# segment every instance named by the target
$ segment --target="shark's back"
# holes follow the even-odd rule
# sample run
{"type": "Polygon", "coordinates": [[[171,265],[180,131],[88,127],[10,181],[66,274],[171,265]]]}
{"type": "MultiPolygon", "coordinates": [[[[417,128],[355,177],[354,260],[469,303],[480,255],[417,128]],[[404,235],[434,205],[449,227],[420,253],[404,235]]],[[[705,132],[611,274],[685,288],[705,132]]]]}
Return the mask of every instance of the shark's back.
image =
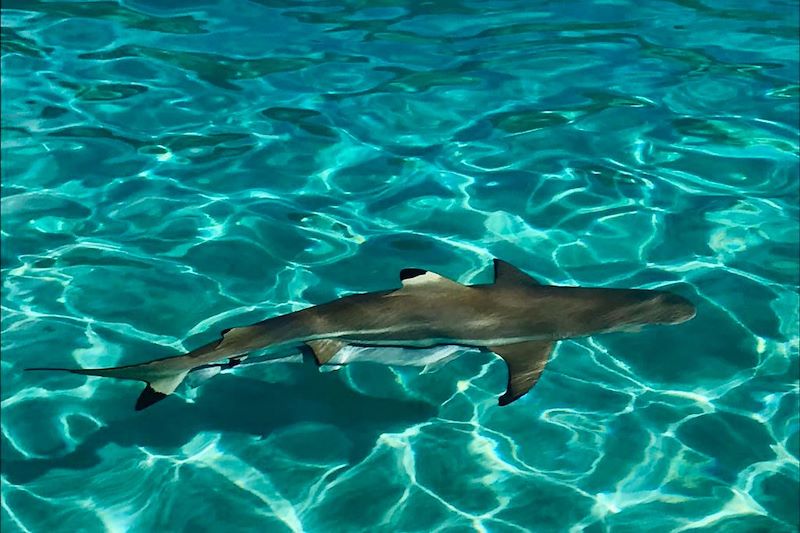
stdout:
{"type": "Polygon", "coordinates": [[[296,349],[304,346],[310,348],[318,364],[328,363],[347,345],[421,347],[449,344],[472,346],[487,349],[502,357],[508,368],[508,388],[500,398],[500,405],[509,404],[524,394],[537,382],[553,349],[553,342],[559,339],[607,331],[638,324],[675,324],[694,317],[694,306],[681,297],[660,291],[601,289],[543,286],[526,274],[507,263],[495,259],[495,282],[490,285],[466,286],[431,272],[415,269],[401,271],[402,287],[392,291],[355,295],[293,313],[272,318],[249,326],[230,328],[223,331],[222,338],[182,355],[126,366],[98,369],[65,369],[41,368],[33,370],[64,370],[79,374],[140,381],[148,384],[136,404],[136,409],[144,409],[173,393],[190,371],[217,371],[238,365],[249,352],[265,348],[296,349]]]}

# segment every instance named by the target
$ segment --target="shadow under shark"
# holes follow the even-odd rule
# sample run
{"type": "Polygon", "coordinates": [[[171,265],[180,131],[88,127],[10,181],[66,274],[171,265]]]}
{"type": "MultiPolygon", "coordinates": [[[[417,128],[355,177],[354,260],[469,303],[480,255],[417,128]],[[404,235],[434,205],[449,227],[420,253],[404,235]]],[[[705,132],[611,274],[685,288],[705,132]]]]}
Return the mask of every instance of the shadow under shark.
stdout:
{"type": "Polygon", "coordinates": [[[215,372],[236,366],[251,352],[266,349],[278,355],[310,349],[318,365],[353,362],[352,347],[404,348],[410,359],[417,350],[444,345],[466,346],[491,351],[503,358],[508,366],[507,390],[499,399],[500,406],[509,404],[528,392],[538,381],[557,340],[618,331],[636,331],[644,325],[677,324],[693,318],[696,312],[694,305],[683,297],[668,292],[655,290],[567,287],[542,285],[510,264],[496,259],[494,263],[495,283],[483,285],[463,285],[434,273],[418,269],[403,269],[400,275],[402,287],[396,290],[350,295],[334,301],[265,320],[252,325],[227,329],[222,332],[222,338],[183,355],[158,359],[144,363],[110,368],[91,369],[33,368],[28,370],[60,370],[79,374],[141,381],[147,383],[134,408],[141,410],[172,394],[190,372],[215,372]]]}
{"type": "Polygon", "coordinates": [[[311,365],[292,365],[287,383],[272,383],[240,376],[223,375],[209,383],[191,406],[177,402],[165,402],[162,408],[112,421],[89,435],[71,452],[58,457],[24,458],[12,450],[0,456],[0,471],[6,480],[15,484],[26,484],[56,469],[82,470],[94,468],[103,460],[100,452],[110,444],[127,448],[138,446],[169,456],[181,455],[180,449],[199,433],[252,435],[264,438],[286,429],[306,424],[333,426],[341,431],[348,444],[345,458],[351,466],[357,464],[370,454],[382,434],[402,431],[413,425],[423,423],[436,415],[437,407],[421,400],[371,397],[365,402],[363,394],[355,391],[335,375],[317,372],[311,365]],[[280,406],[276,408],[242,408],[243,405],[280,406]]]}

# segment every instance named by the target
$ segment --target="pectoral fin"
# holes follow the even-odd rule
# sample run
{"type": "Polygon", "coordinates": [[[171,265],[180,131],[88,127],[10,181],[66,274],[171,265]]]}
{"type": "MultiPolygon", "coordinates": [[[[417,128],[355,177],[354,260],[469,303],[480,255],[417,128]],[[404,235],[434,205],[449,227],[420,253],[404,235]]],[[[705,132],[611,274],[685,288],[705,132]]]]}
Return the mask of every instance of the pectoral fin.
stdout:
{"type": "Polygon", "coordinates": [[[308,341],[305,344],[309,346],[313,352],[318,365],[323,365],[333,358],[339,351],[347,345],[345,342],[333,339],[320,339],[308,341]]]}
{"type": "Polygon", "coordinates": [[[507,390],[499,399],[499,406],[508,405],[528,392],[537,382],[550,356],[554,345],[553,341],[529,341],[520,343],[488,348],[504,359],[508,368],[508,381],[507,390]]]}

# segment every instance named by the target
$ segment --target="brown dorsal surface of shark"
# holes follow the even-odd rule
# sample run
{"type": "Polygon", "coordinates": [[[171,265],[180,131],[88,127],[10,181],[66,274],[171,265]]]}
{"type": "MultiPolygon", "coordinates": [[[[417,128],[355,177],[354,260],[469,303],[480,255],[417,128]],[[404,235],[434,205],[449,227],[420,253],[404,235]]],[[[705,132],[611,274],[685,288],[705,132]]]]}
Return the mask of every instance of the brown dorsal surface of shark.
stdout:
{"type": "Polygon", "coordinates": [[[445,345],[455,345],[492,351],[505,360],[508,370],[507,390],[499,399],[499,405],[508,405],[527,393],[538,381],[557,341],[564,339],[617,331],[631,331],[644,325],[681,323],[695,316],[694,305],[684,298],[668,292],[655,290],[567,287],[543,285],[513,266],[500,260],[494,260],[494,283],[482,285],[464,285],[432,272],[414,268],[401,270],[401,287],[395,290],[350,295],[330,302],[272,318],[251,325],[226,329],[220,339],[185,354],[127,366],[98,369],[73,369],[39,368],[30,370],[63,370],[79,374],[141,381],[148,384],[136,403],[136,410],[144,409],[171,394],[191,371],[209,372],[238,365],[250,352],[265,349],[281,355],[309,349],[320,366],[328,363],[347,346],[422,349],[445,345]]]}

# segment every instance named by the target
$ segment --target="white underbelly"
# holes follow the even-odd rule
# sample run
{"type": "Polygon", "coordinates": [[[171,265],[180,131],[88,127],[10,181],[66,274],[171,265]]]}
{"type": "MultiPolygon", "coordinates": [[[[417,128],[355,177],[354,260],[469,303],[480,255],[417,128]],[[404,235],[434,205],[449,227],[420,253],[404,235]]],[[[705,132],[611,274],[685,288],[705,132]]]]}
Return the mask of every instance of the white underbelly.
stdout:
{"type": "Polygon", "coordinates": [[[424,348],[378,347],[361,347],[349,345],[338,352],[327,364],[332,365],[341,365],[359,362],[369,362],[395,366],[427,366],[443,364],[464,351],[465,347],[449,345],[424,348]]]}
{"type": "MultiPolygon", "coordinates": [[[[349,345],[340,350],[327,364],[320,366],[320,371],[330,371],[337,370],[343,365],[366,362],[395,366],[411,366],[424,367],[428,370],[432,370],[454,358],[467,349],[461,346],[449,345],[424,348],[378,347],[361,347],[349,345]]],[[[185,382],[192,388],[196,388],[224,370],[219,366],[212,366],[189,373],[185,382]]],[[[242,367],[251,367],[255,365],[291,363],[304,363],[304,358],[300,353],[289,356],[276,358],[260,358],[243,361],[242,367]]]]}

